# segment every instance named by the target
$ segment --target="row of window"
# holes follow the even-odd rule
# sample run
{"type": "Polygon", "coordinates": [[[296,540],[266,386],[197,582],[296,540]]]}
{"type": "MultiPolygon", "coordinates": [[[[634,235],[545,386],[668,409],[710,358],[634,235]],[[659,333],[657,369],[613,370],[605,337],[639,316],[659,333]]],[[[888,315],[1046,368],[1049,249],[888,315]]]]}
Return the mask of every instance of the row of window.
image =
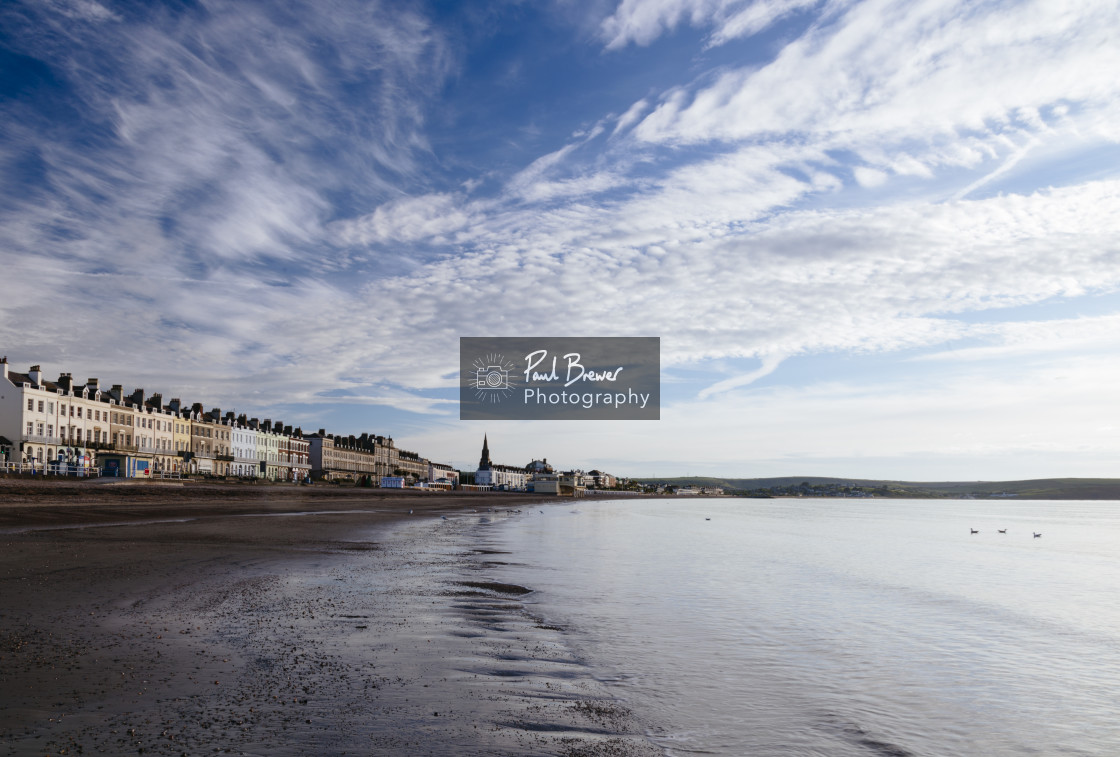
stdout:
{"type": "MultiPolygon", "coordinates": [[[[82,418],[83,414],[90,419],[99,421],[104,420],[109,421],[109,412],[96,409],[83,408],[82,406],[59,403],[59,415],[82,418]]],[[[37,400],[37,411],[41,413],[45,412],[52,416],[55,411],[53,401],[37,400]]],[[[27,410],[32,412],[36,411],[36,400],[30,397],[27,401],[27,410]]]]}
{"type": "MultiPolygon", "coordinates": [[[[134,415],[121,412],[112,412],[95,408],[84,408],[79,405],[59,403],[59,413],[64,416],[80,418],[86,417],[95,421],[103,421],[118,425],[137,426],[160,431],[171,431],[174,426],[174,433],[187,434],[189,425],[156,418],[148,418],[140,416],[134,425],[134,415]]],[[[54,401],[36,400],[30,397],[27,401],[27,411],[36,412],[53,415],[55,411],[55,405],[54,401]]],[[[205,429],[205,436],[211,436],[210,429],[205,429]]],[[[228,431],[223,436],[219,438],[228,438],[228,431]]]]}
{"type": "MultiPolygon", "coordinates": [[[[72,426],[59,426],[59,437],[63,440],[67,439],[78,442],[87,441],[91,443],[108,443],[108,433],[97,429],[92,430],[86,433],[82,427],[72,426]]],[[[28,421],[26,425],[26,436],[54,437],[54,424],[45,424],[28,421]]]]}

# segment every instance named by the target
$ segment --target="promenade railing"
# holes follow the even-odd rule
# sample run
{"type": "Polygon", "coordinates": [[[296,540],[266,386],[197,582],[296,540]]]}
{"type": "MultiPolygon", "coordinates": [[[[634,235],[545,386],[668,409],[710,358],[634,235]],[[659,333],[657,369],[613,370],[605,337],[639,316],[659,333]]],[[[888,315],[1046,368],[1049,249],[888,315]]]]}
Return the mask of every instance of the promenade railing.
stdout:
{"type": "Polygon", "coordinates": [[[38,461],[30,462],[10,462],[0,463],[0,473],[63,476],[83,478],[88,477],[101,477],[103,468],[98,467],[88,467],[61,463],[45,463],[38,461]]]}

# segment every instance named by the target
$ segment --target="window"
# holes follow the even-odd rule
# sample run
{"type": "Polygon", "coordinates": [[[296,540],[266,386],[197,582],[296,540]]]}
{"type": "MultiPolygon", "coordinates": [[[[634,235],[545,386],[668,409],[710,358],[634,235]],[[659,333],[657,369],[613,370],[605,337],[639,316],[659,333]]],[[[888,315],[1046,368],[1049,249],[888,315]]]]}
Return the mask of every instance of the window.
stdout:
{"type": "Polygon", "coordinates": [[[38,412],[42,413],[44,410],[45,402],[41,399],[38,403],[38,412]]]}
{"type": "Polygon", "coordinates": [[[53,425],[49,424],[47,426],[47,436],[49,437],[53,437],[54,433],[54,429],[53,425]]]}
{"type": "Polygon", "coordinates": [[[27,423],[27,428],[26,432],[27,436],[33,436],[33,422],[29,421],[27,423]]]}
{"type": "Polygon", "coordinates": [[[47,405],[48,410],[46,411],[50,414],[54,414],[54,403],[52,402],[48,402],[47,405]]]}
{"type": "Polygon", "coordinates": [[[75,413],[75,408],[72,404],[69,407],[69,414],[72,418],[73,417],[75,413]]]}
{"type": "Polygon", "coordinates": [[[78,419],[83,417],[82,408],[78,406],[77,411],[77,415],[78,419]]]}
{"type": "Polygon", "coordinates": [[[101,419],[101,412],[100,410],[96,410],[94,411],[95,415],[95,420],[100,421],[101,419]]]}
{"type": "Polygon", "coordinates": [[[118,443],[118,435],[117,433],[113,433],[112,437],[113,441],[113,445],[116,446],[118,443]]]}
{"type": "Polygon", "coordinates": [[[108,432],[104,430],[101,434],[101,438],[103,443],[107,443],[108,437],[108,432]]]}
{"type": "Polygon", "coordinates": [[[44,423],[40,422],[36,424],[36,433],[39,437],[44,435],[44,423]]]}
{"type": "Polygon", "coordinates": [[[28,411],[33,411],[34,409],[34,400],[32,399],[28,399],[27,402],[27,406],[28,411]]]}
{"type": "Polygon", "coordinates": [[[76,440],[79,442],[83,441],[82,440],[82,430],[81,428],[77,428],[76,433],[76,440]]]}

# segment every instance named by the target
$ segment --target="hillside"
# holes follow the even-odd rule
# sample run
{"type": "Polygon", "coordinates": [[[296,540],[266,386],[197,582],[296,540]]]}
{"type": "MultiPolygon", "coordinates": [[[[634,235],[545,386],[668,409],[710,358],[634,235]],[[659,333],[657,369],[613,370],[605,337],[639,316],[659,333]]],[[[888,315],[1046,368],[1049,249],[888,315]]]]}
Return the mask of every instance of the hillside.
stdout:
{"type": "Polygon", "coordinates": [[[926,498],[988,497],[1005,494],[1014,495],[1017,499],[1098,500],[1120,500],[1120,479],[1057,478],[1014,481],[918,482],[827,477],[788,477],[756,478],[686,477],[641,479],[642,483],[678,486],[719,487],[730,493],[782,496],[797,493],[811,493],[823,496],[838,496],[830,493],[845,490],[880,496],[926,498]]]}

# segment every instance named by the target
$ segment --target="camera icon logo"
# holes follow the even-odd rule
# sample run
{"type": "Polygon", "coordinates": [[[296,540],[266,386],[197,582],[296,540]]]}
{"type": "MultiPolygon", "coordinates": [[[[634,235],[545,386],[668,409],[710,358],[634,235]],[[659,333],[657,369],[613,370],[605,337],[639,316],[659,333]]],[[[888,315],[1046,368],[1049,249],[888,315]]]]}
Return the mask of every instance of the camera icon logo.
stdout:
{"type": "Polygon", "coordinates": [[[515,365],[499,354],[492,354],[476,359],[473,363],[473,370],[467,377],[470,385],[475,391],[477,398],[483,402],[497,403],[513,394],[513,388],[510,374],[515,365]]]}
{"type": "Polygon", "coordinates": [[[476,372],[476,388],[483,389],[505,389],[509,388],[509,371],[498,365],[490,365],[482,368],[478,368],[476,372]]]}

